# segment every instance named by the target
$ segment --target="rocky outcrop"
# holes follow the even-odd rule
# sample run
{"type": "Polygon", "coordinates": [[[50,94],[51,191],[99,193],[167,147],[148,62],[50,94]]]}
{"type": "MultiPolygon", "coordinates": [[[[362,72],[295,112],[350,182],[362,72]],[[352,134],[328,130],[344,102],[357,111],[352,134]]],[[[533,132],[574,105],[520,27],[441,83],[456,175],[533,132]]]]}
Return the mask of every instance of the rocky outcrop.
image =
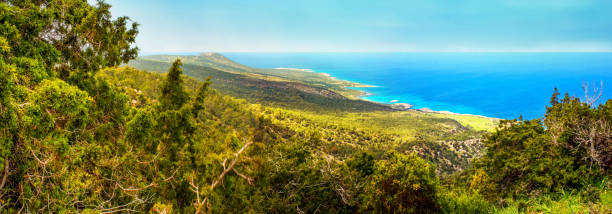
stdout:
{"type": "Polygon", "coordinates": [[[391,107],[392,108],[396,110],[401,110],[403,111],[408,110],[412,108],[412,105],[411,104],[403,103],[395,103],[390,105],[391,107]]]}

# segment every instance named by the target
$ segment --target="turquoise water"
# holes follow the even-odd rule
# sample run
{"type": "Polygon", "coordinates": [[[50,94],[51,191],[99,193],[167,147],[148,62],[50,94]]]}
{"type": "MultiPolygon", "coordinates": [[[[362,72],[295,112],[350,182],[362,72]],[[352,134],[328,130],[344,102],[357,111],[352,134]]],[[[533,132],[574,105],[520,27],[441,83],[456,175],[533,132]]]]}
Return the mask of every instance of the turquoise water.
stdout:
{"type": "Polygon", "coordinates": [[[603,80],[604,88],[601,100],[612,99],[612,53],[222,53],[227,57],[239,63],[253,67],[266,68],[287,67],[312,69],[316,72],[328,73],[336,78],[377,86],[373,88],[363,88],[359,89],[371,93],[363,99],[386,103],[392,100],[412,104],[417,108],[425,107],[439,111],[444,110],[458,113],[473,114],[509,119],[516,118],[520,115],[530,119],[542,117],[555,85],[561,93],[567,92],[571,95],[585,97],[581,88],[583,81],[596,82],[598,86],[603,80]]]}

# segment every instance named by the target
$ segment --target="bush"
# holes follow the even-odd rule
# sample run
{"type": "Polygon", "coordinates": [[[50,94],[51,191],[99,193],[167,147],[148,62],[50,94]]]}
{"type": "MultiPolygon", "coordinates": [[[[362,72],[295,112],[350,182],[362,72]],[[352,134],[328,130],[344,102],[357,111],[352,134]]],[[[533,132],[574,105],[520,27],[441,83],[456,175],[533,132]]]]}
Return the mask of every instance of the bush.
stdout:
{"type": "Polygon", "coordinates": [[[436,197],[438,189],[438,181],[435,174],[435,167],[419,157],[415,154],[405,155],[394,152],[388,152],[386,155],[386,160],[381,160],[376,163],[374,171],[365,187],[362,196],[362,209],[364,212],[387,213],[432,213],[440,210],[436,197]]]}
{"type": "Polygon", "coordinates": [[[485,213],[491,213],[493,209],[492,204],[487,201],[482,195],[476,192],[462,191],[448,191],[440,194],[439,199],[442,213],[470,214],[485,213]]]}

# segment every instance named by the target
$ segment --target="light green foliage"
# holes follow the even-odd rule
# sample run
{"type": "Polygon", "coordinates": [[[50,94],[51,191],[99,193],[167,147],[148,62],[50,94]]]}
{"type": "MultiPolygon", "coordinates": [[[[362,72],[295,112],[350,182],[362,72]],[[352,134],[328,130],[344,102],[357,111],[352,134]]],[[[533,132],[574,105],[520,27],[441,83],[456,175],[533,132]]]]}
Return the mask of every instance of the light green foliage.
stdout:
{"type": "Polygon", "coordinates": [[[76,87],[68,84],[61,80],[44,80],[39,86],[37,92],[30,94],[29,100],[31,104],[27,106],[28,116],[35,120],[38,118],[50,119],[47,121],[33,121],[32,126],[40,125],[41,132],[47,132],[51,129],[58,128],[71,130],[82,129],[89,123],[89,110],[92,104],[92,100],[86,92],[80,90],[76,87]]]}
{"type": "Polygon", "coordinates": [[[455,187],[454,186],[455,190],[448,190],[440,191],[439,199],[441,206],[441,212],[444,213],[470,214],[483,213],[491,213],[494,207],[485,197],[477,192],[472,192],[455,187]]]}
{"type": "Polygon", "coordinates": [[[462,125],[473,129],[479,131],[484,131],[491,132],[495,130],[495,128],[499,123],[499,119],[495,118],[491,118],[480,116],[475,115],[455,114],[430,113],[430,115],[443,118],[449,118],[453,119],[457,121],[462,125]]]}
{"type": "Polygon", "coordinates": [[[270,116],[272,121],[304,135],[309,136],[313,133],[318,133],[326,151],[339,157],[344,158],[349,156],[356,151],[368,151],[380,158],[388,150],[394,150],[405,153],[415,152],[438,165],[438,173],[447,174],[469,167],[469,158],[477,156],[482,146],[478,138],[483,133],[466,128],[454,120],[411,111],[393,112],[378,111],[355,113],[351,112],[323,114],[309,111],[291,110],[279,108],[269,108],[264,112],[270,116]]]}
{"type": "MultiPolygon", "coordinates": [[[[9,155],[11,154],[16,136],[14,134],[18,127],[18,114],[16,107],[16,101],[23,101],[23,96],[19,99],[14,97],[18,91],[24,91],[23,87],[16,86],[14,80],[16,76],[15,73],[15,69],[14,65],[8,64],[4,61],[7,60],[6,54],[10,52],[10,48],[5,38],[0,36],[0,52],[3,56],[0,60],[0,136],[0,164],[3,168],[9,164],[9,155]]],[[[0,7],[4,5],[0,5],[0,7]]]]}
{"type": "Polygon", "coordinates": [[[610,186],[606,187],[591,187],[593,190],[573,191],[561,191],[551,194],[519,201],[510,201],[506,207],[495,209],[494,213],[608,213],[612,212],[612,194],[610,191],[610,186]]]}
{"type": "Polygon", "coordinates": [[[376,163],[375,170],[364,189],[364,194],[362,195],[363,211],[379,213],[429,213],[439,211],[439,205],[436,198],[438,187],[437,178],[434,172],[434,167],[414,154],[406,155],[391,152],[386,155],[386,160],[381,160],[376,163]]]}
{"type": "Polygon", "coordinates": [[[126,140],[140,147],[145,148],[145,150],[153,154],[157,148],[156,140],[152,139],[154,129],[157,125],[154,119],[153,110],[148,108],[144,108],[142,109],[138,109],[133,118],[127,123],[126,130],[125,134],[126,140]]]}

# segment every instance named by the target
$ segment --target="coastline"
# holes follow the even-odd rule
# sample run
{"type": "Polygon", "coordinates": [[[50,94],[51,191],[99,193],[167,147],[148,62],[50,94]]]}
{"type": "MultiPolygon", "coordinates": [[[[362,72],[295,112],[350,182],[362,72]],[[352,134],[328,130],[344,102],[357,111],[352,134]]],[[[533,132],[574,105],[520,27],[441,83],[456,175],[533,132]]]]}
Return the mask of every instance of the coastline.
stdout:
{"type": "MultiPolygon", "coordinates": [[[[448,115],[465,116],[469,116],[485,118],[490,119],[499,119],[499,118],[484,116],[486,115],[481,115],[465,113],[459,113],[453,112],[446,110],[434,110],[427,108],[429,107],[416,108],[412,108],[415,106],[409,103],[400,102],[399,100],[394,99],[386,103],[367,99],[365,96],[372,95],[371,93],[363,91],[360,92],[362,92],[366,94],[366,95],[357,97],[359,98],[359,99],[370,102],[375,103],[386,105],[403,104],[411,105],[411,106],[408,110],[416,111],[419,112],[424,113],[439,114],[448,115]]],[[[359,90],[357,89],[352,89],[355,90],[359,90]]]]}
{"type": "Polygon", "coordinates": [[[281,70],[285,70],[297,72],[303,72],[312,73],[320,75],[324,78],[328,79],[335,82],[341,82],[345,84],[341,87],[359,94],[352,96],[346,96],[353,99],[357,99],[378,104],[388,106],[395,110],[400,111],[414,111],[422,113],[437,114],[453,116],[468,116],[484,118],[489,119],[498,119],[500,118],[489,117],[482,115],[470,114],[466,114],[453,112],[446,110],[432,110],[426,107],[420,108],[419,109],[415,108],[413,104],[401,102],[397,99],[393,99],[388,102],[383,102],[375,101],[365,98],[368,96],[375,95],[371,93],[358,88],[369,88],[378,87],[380,86],[363,84],[362,83],[339,79],[335,77],[328,73],[320,72],[311,69],[301,68],[277,67],[276,69],[281,70]]]}
{"type": "Polygon", "coordinates": [[[388,102],[383,102],[375,101],[365,98],[368,96],[375,95],[371,93],[357,88],[367,88],[380,87],[373,85],[369,85],[351,81],[338,79],[330,74],[322,72],[317,72],[311,69],[282,67],[278,67],[273,69],[295,71],[300,72],[315,73],[320,75],[330,80],[335,81],[339,81],[348,84],[342,87],[360,94],[355,97],[361,100],[378,104],[389,106],[395,110],[402,111],[415,111],[423,113],[429,113],[446,115],[465,116],[469,116],[485,118],[490,119],[499,119],[482,115],[452,112],[447,110],[432,110],[426,107],[420,108],[421,109],[414,108],[413,104],[401,102],[397,99],[393,99],[388,102]]]}
{"type": "Polygon", "coordinates": [[[356,97],[371,95],[371,94],[365,91],[364,91],[352,88],[371,88],[378,87],[380,86],[373,85],[369,85],[361,83],[345,80],[339,79],[327,73],[323,72],[318,72],[314,70],[305,68],[300,68],[280,67],[276,67],[275,70],[284,70],[296,72],[303,72],[315,74],[320,76],[325,79],[331,80],[332,82],[339,83],[342,87],[352,91],[358,92],[360,94],[356,97]]]}

